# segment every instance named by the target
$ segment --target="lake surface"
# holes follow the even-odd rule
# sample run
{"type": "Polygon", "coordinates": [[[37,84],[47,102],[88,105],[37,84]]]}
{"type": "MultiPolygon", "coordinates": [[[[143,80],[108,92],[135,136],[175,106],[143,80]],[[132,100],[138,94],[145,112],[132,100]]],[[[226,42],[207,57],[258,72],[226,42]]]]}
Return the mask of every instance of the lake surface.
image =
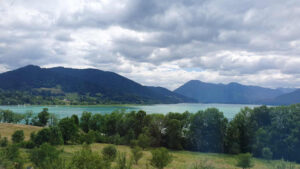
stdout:
{"type": "Polygon", "coordinates": [[[149,113],[158,113],[165,114],[169,112],[177,112],[181,113],[187,111],[194,113],[200,110],[204,110],[208,108],[213,108],[211,107],[217,108],[224,113],[224,116],[231,119],[239,112],[241,108],[248,107],[252,108],[260,105],[231,104],[202,104],[198,103],[196,104],[184,103],[179,104],[167,104],[145,105],[111,105],[89,106],[0,106],[0,109],[10,110],[14,112],[21,113],[26,113],[27,111],[31,111],[35,114],[41,112],[43,108],[48,108],[50,113],[54,113],[60,118],[73,115],[74,114],[81,115],[82,112],[86,111],[94,113],[102,113],[100,114],[110,113],[117,110],[123,110],[127,112],[134,111],[143,110],[149,113]]]}

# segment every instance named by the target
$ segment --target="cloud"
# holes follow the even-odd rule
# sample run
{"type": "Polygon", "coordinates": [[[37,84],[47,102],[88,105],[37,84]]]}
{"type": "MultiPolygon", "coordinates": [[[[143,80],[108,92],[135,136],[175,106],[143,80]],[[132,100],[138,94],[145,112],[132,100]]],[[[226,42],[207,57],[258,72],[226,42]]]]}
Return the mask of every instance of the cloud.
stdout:
{"type": "Polygon", "coordinates": [[[164,1],[154,0],[145,1],[135,0],[122,0],[118,1],[104,0],[46,0],[42,2],[38,0],[12,1],[0,1],[0,72],[6,71],[30,64],[35,64],[46,67],[59,66],[82,68],[90,67],[119,73],[145,85],[161,86],[174,89],[189,80],[195,79],[217,83],[221,82],[228,83],[233,81],[247,84],[271,87],[300,87],[300,72],[298,68],[300,61],[300,2],[289,0],[285,1],[277,0],[247,0],[243,1],[229,0],[168,0],[164,1]]]}

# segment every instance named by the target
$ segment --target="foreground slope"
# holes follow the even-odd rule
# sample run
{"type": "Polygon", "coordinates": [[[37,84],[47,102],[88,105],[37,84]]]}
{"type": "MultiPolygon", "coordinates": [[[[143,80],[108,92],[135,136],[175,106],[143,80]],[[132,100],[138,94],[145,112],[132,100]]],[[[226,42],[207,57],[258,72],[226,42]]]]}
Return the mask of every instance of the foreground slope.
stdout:
{"type": "Polygon", "coordinates": [[[88,95],[100,97],[105,101],[119,103],[171,103],[190,102],[194,102],[194,100],[164,89],[163,92],[152,87],[144,86],[129,79],[115,73],[111,72],[94,69],[75,69],[59,67],[53,68],[41,68],[37,66],[30,65],[19,69],[0,74],[0,89],[12,91],[27,91],[37,93],[35,92],[43,90],[51,91],[49,95],[53,94],[52,91],[56,91],[55,95],[64,95],[67,93],[76,93],[83,96],[88,95]]]}
{"type": "Polygon", "coordinates": [[[207,103],[222,103],[245,104],[264,104],[268,100],[272,99],[281,95],[287,91],[276,89],[272,89],[255,86],[250,86],[242,85],[238,83],[220,84],[207,83],[196,80],[193,80],[186,83],[182,86],[173,91],[182,95],[196,99],[198,102],[207,103]]]}
{"type": "MultiPolygon", "coordinates": [[[[204,163],[214,167],[214,169],[237,169],[236,164],[237,163],[235,155],[230,155],[210,153],[203,153],[184,151],[170,151],[173,157],[173,161],[165,169],[193,169],[193,166],[198,163],[204,163]]],[[[35,132],[41,129],[41,127],[30,126],[28,125],[12,124],[0,123],[0,134],[4,137],[9,137],[17,130],[24,130],[25,138],[29,138],[30,132],[35,132]]],[[[62,157],[67,163],[70,162],[71,158],[73,154],[81,149],[82,145],[63,145],[56,148],[63,150],[62,157]]],[[[149,160],[151,159],[151,149],[147,149],[143,151],[143,156],[137,165],[133,165],[133,169],[154,169],[150,164],[149,160]]],[[[270,169],[275,168],[279,161],[274,160],[268,161],[260,159],[254,158],[253,161],[254,166],[252,167],[255,169],[270,169]]],[[[102,150],[108,144],[96,143],[91,145],[92,150],[100,154],[102,150]]],[[[126,146],[119,145],[116,149],[120,152],[125,152],[129,160],[131,153],[130,147],[126,146]]],[[[23,149],[22,152],[23,156],[28,158],[29,149],[23,149]]],[[[32,164],[26,162],[25,166],[31,166],[32,164]]],[[[300,166],[296,165],[299,169],[300,166]]]]}

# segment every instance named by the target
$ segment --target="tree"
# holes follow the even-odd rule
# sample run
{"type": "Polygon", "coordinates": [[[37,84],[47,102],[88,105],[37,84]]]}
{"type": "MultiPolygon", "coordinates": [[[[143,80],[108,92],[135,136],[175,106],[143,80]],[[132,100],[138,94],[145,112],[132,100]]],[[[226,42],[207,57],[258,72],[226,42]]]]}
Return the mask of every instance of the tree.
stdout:
{"type": "Polygon", "coordinates": [[[158,169],[162,169],[168,165],[172,160],[172,156],[171,156],[166,148],[158,148],[156,149],[152,151],[151,150],[152,155],[152,159],[150,160],[150,164],[154,167],[156,167],[158,169]]]}
{"type": "Polygon", "coordinates": [[[252,155],[250,153],[246,153],[244,154],[239,154],[237,157],[237,164],[236,166],[244,169],[253,167],[252,160],[251,161],[252,155]]]}
{"type": "Polygon", "coordinates": [[[115,146],[111,145],[104,147],[102,151],[102,153],[104,160],[112,162],[113,161],[114,161],[117,155],[117,150],[115,146]]]}
{"type": "Polygon", "coordinates": [[[38,144],[38,146],[43,144],[44,143],[48,143],[50,142],[51,132],[49,128],[43,128],[43,129],[37,132],[37,134],[33,133],[31,135],[31,141],[33,141],[37,146],[38,144]]]}
{"type": "Polygon", "coordinates": [[[142,147],[144,149],[150,146],[151,140],[151,139],[148,135],[148,134],[143,133],[139,135],[138,138],[138,146],[142,147]]]}
{"type": "Polygon", "coordinates": [[[35,149],[31,151],[30,155],[30,159],[33,164],[34,164],[36,168],[45,169],[54,169],[59,168],[57,169],[62,169],[66,166],[64,166],[64,162],[60,159],[60,151],[58,150],[56,150],[56,148],[47,143],[43,143],[39,148],[35,148],[35,149]]]}
{"type": "Polygon", "coordinates": [[[48,108],[44,108],[43,111],[38,114],[39,125],[43,126],[47,125],[50,115],[48,111],[48,108]]]}
{"type": "Polygon", "coordinates": [[[25,114],[25,124],[28,125],[29,125],[33,115],[33,112],[31,111],[27,111],[25,114]]]}
{"type": "Polygon", "coordinates": [[[219,112],[219,110],[214,108],[209,108],[204,111],[200,111],[193,115],[191,122],[190,127],[188,138],[190,143],[190,149],[195,151],[210,152],[224,152],[224,146],[226,133],[227,121],[228,121],[224,116],[222,112],[219,112]]]}
{"type": "Polygon", "coordinates": [[[62,119],[59,122],[58,126],[62,134],[64,141],[64,143],[66,143],[72,139],[72,137],[76,137],[77,135],[78,130],[77,126],[74,121],[73,119],[67,117],[62,119]]]}
{"type": "Polygon", "coordinates": [[[135,147],[131,149],[132,156],[134,161],[135,161],[135,164],[138,164],[138,161],[142,158],[143,154],[142,149],[140,147],[136,146],[135,147]]]}
{"type": "Polygon", "coordinates": [[[24,131],[22,130],[18,130],[14,132],[12,136],[12,139],[13,143],[19,143],[23,141],[24,141],[24,131]]]}
{"type": "Polygon", "coordinates": [[[88,133],[88,132],[90,128],[90,123],[92,115],[90,112],[83,112],[80,119],[80,126],[83,131],[87,133],[88,133]]]}
{"type": "Polygon", "coordinates": [[[61,132],[59,127],[55,126],[56,127],[50,127],[50,136],[49,143],[52,145],[62,145],[64,142],[62,134],[62,132],[61,132]]]}
{"type": "Polygon", "coordinates": [[[78,126],[79,126],[79,119],[77,115],[73,114],[71,117],[71,119],[73,119],[75,124],[78,126]]]}
{"type": "Polygon", "coordinates": [[[179,120],[175,119],[170,119],[172,120],[168,120],[166,124],[166,136],[167,140],[166,140],[168,148],[175,149],[181,149],[183,148],[181,143],[182,141],[182,133],[181,124],[179,120]]]}

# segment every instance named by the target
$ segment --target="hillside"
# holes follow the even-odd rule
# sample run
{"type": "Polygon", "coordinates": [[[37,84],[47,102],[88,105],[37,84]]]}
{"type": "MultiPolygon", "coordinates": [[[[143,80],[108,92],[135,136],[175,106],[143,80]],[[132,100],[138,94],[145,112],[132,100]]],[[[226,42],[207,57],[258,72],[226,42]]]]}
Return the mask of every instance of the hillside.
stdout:
{"type": "MultiPolygon", "coordinates": [[[[195,80],[193,80],[186,83],[174,91],[175,92],[183,95],[187,97],[193,98],[202,103],[221,103],[244,104],[264,104],[277,97],[284,94],[287,92],[293,91],[293,89],[283,89],[285,88],[275,89],[266,88],[255,86],[248,86],[237,83],[219,84],[207,83],[195,80]]],[[[290,104],[295,102],[286,102],[290,104]]]]}
{"type": "Polygon", "coordinates": [[[299,89],[295,91],[292,91],[294,92],[284,94],[274,98],[274,99],[269,100],[267,103],[268,104],[280,105],[295,104],[300,102],[300,89],[299,89]]]}
{"type": "MultiPolygon", "coordinates": [[[[237,163],[235,155],[230,155],[211,153],[203,153],[184,151],[172,151],[173,161],[164,169],[192,169],[195,164],[203,163],[216,169],[236,169],[236,163],[237,163]]],[[[0,133],[2,137],[6,137],[10,138],[14,131],[19,130],[24,130],[25,134],[25,138],[28,138],[30,132],[40,130],[41,128],[33,126],[26,125],[12,124],[6,124],[0,123],[0,133]]],[[[65,145],[61,146],[56,146],[63,151],[62,156],[68,164],[70,161],[73,154],[81,149],[81,145],[65,145]]],[[[150,164],[149,160],[151,159],[151,149],[147,149],[143,151],[143,156],[137,165],[132,166],[133,169],[154,169],[150,164]]],[[[254,158],[252,163],[254,164],[253,168],[258,169],[267,169],[274,168],[274,166],[278,165],[279,161],[275,160],[268,161],[260,159],[254,158]]],[[[109,144],[97,143],[91,144],[92,151],[100,153],[104,147],[109,144]]],[[[131,151],[129,146],[124,146],[120,145],[116,147],[119,152],[125,152],[129,160],[131,151]]],[[[21,153],[24,157],[28,158],[29,149],[22,149],[21,153]]],[[[28,161],[24,166],[29,166],[31,165],[28,161]]],[[[296,167],[300,167],[298,164],[296,167]]]]}
{"type": "MultiPolygon", "coordinates": [[[[98,103],[112,102],[115,103],[171,103],[190,102],[194,102],[194,100],[172,92],[166,89],[158,90],[156,88],[144,86],[129,79],[115,73],[111,72],[94,69],[75,69],[59,67],[51,68],[41,68],[37,66],[30,65],[19,69],[0,74],[0,89],[7,91],[14,91],[29,92],[30,94],[48,96],[61,96],[60,99],[65,99],[68,94],[77,94],[78,101],[83,100],[87,102],[98,103]],[[86,95],[89,98],[85,99],[86,95]]],[[[25,102],[23,104],[31,104],[25,102]]]]}

